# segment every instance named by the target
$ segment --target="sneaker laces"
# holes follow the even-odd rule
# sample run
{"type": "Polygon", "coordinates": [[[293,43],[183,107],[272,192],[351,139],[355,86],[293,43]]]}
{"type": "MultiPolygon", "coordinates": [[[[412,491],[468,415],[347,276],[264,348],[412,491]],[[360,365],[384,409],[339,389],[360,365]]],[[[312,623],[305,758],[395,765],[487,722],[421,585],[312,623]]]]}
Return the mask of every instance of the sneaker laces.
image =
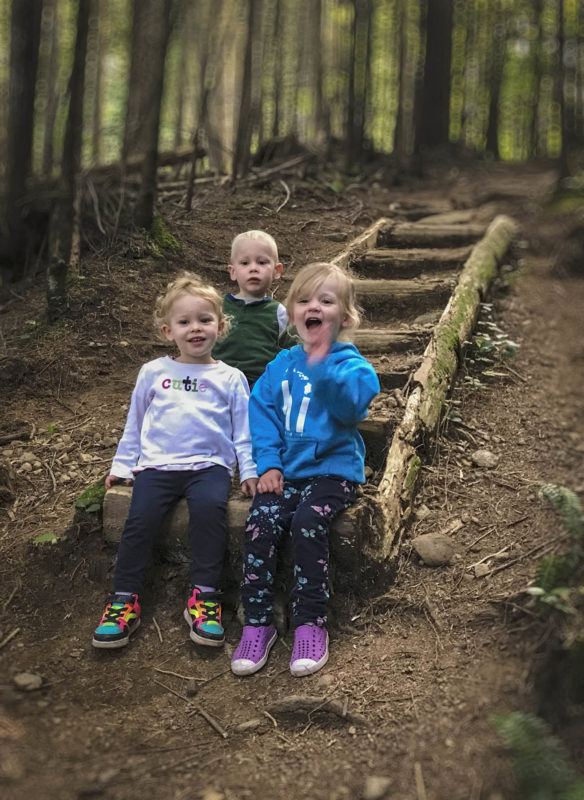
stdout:
{"type": "Polygon", "coordinates": [[[191,615],[196,618],[197,622],[214,622],[220,625],[220,607],[218,601],[208,600],[200,600],[191,606],[190,611],[191,615]]]}
{"type": "Polygon", "coordinates": [[[114,600],[107,604],[100,624],[117,624],[120,618],[130,613],[134,610],[132,601],[121,602],[114,600]]]}

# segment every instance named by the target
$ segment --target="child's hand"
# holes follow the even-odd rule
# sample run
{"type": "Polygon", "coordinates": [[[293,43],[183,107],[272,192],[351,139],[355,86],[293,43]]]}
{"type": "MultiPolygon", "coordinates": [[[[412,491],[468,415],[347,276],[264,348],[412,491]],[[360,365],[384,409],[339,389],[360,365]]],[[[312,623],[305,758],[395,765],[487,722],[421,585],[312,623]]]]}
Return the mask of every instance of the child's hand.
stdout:
{"type": "Polygon", "coordinates": [[[258,478],[249,478],[241,482],[241,490],[244,496],[253,497],[255,495],[258,482],[258,478]]]}
{"type": "Polygon", "coordinates": [[[309,364],[324,360],[328,354],[332,343],[334,339],[335,331],[333,324],[329,322],[324,322],[320,325],[309,328],[308,335],[308,340],[306,341],[308,357],[309,364]]]}
{"type": "Polygon", "coordinates": [[[261,493],[274,493],[277,495],[282,495],[284,481],[282,473],[277,469],[273,468],[265,472],[259,479],[256,492],[261,493]]]}
{"type": "Polygon", "coordinates": [[[111,474],[106,477],[105,482],[105,487],[108,491],[113,485],[118,484],[129,486],[133,485],[133,480],[122,478],[111,474]]]}

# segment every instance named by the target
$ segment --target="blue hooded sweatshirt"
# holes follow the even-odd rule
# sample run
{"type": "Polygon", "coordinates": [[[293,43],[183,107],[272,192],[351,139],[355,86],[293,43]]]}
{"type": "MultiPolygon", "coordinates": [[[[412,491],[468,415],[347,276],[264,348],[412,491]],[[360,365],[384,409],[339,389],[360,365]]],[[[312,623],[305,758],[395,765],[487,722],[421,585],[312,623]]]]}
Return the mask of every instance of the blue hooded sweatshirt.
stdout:
{"type": "Polygon", "coordinates": [[[323,475],[333,475],[358,483],[364,483],[364,442],[357,429],[358,423],[367,416],[369,403],[380,390],[378,378],[372,366],[351,343],[335,342],[325,360],[309,365],[302,345],[297,345],[278,354],[255,384],[250,398],[249,413],[252,442],[252,457],[256,461],[259,476],[272,468],[279,469],[287,480],[305,479],[323,475]]]}

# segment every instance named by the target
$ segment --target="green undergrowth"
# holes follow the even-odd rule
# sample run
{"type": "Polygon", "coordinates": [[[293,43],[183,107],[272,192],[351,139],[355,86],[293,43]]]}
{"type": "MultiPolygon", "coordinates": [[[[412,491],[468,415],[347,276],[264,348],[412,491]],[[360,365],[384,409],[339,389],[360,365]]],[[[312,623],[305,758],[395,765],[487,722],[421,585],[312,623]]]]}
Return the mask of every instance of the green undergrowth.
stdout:
{"type": "Polygon", "coordinates": [[[79,496],[75,502],[75,508],[86,513],[94,513],[100,511],[102,508],[105,495],[105,484],[102,480],[90,486],[79,496]]]}
{"type": "Polygon", "coordinates": [[[155,258],[160,258],[166,255],[172,255],[178,253],[181,249],[178,241],[169,230],[166,224],[160,215],[155,215],[150,231],[151,239],[150,243],[151,253],[155,258]]]}
{"type": "Polygon", "coordinates": [[[520,794],[521,800],[584,800],[584,779],[576,773],[570,763],[564,746],[552,733],[548,725],[541,719],[533,714],[517,712],[513,712],[506,715],[493,717],[493,723],[504,744],[512,756],[515,776],[520,794]]]}
{"type": "MultiPolygon", "coordinates": [[[[549,627],[551,634],[545,635],[558,671],[555,702],[559,716],[568,712],[567,707],[574,711],[574,703],[584,703],[584,517],[579,499],[574,492],[563,486],[545,484],[540,487],[540,497],[550,503],[557,513],[568,547],[565,552],[544,557],[538,562],[533,585],[526,590],[534,599],[534,610],[549,627]],[[562,685],[566,687],[564,695],[561,689],[562,685]]],[[[570,764],[566,750],[545,721],[532,714],[513,712],[507,715],[495,717],[493,723],[512,757],[515,775],[522,800],[584,800],[584,779],[570,764]]]]}

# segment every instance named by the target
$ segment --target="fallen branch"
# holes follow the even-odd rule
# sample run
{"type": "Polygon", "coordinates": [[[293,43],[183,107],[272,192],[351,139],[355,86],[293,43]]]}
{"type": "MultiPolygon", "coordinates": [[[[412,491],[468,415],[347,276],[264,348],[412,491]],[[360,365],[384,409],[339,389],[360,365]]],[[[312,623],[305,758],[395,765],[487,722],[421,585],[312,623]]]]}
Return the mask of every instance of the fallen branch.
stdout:
{"type": "Polygon", "coordinates": [[[347,712],[345,704],[318,696],[289,695],[269,705],[266,710],[271,714],[305,712],[310,714],[319,711],[323,711],[331,713],[349,722],[358,724],[367,725],[368,721],[364,716],[351,712],[347,712]]]}
{"type": "Polygon", "coordinates": [[[194,704],[191,699],[171,688],[158,680],[154,679],[154,682],[184,701],[191,707],[191,713],[197,713],[204,718],[213,729],[224,739],[228,737],[227,733],[217,721],[207,712],[197,704],[194,704]]]}
{"type": "Polygon", "coordinates": [[[286,196],[284,200],[278,207],[275,212],[276,214],[286,205],[290,198],[291,193],[289,188],[285,181],[282,179],[280,179],[280,182],[284,188],[285,192],[286,192],[286,196]]]}
{"type": "Polygon", "coordinates": [[[159,626],[155,618],[156,617],[152,617],[152,620],[158,635],[160,643],[162,644],[163,643],[163,639],[161,631],[159,626]]]}
{"type": "Polygon", "coordinates": [[[20,631],[20,627],[17,627],[12,631],[8,634],[2,642],[0,642],[0,649],[1,649],[11,641],[20,631]]]}

